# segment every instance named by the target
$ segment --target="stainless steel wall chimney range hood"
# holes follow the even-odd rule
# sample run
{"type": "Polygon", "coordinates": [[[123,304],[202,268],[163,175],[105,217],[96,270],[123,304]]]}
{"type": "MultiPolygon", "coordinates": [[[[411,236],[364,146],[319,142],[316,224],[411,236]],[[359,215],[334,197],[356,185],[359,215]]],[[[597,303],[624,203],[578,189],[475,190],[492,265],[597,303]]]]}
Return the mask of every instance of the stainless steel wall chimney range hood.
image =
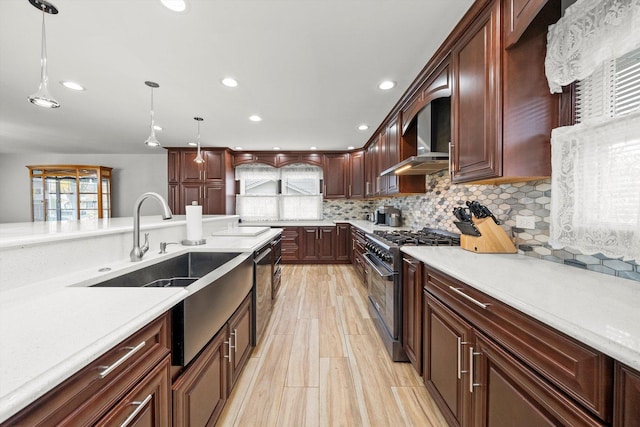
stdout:
{"type": "Polygon", "coordinates": [[[421,110],[411,122],[403,134],[405,141],[411,144],[415,141],[417,155],[408,158],[382,172],[380,176],[391,175],[426,175],[449,168],[449,146],[451,139],[451,97],[444,97],[434,99],[421,110]]]}
{"type": "Polygon", "coordinates": [[[426,175],[449,168],[449,154],[445,152],[432,152],[427,155],[413,156],[401,162],[382,172],[381,176],[389,175],[393,174],[398,175],[426,175]]]}

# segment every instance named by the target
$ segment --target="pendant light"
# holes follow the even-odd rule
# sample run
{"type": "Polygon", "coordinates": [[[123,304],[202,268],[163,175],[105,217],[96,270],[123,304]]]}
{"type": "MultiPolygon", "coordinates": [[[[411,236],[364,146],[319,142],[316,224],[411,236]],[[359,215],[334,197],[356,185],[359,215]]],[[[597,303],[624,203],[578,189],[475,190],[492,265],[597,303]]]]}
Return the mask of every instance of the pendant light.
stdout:
{"type": "Polygon", "coordinates": [[[145,142],[146,145],[152,147],[158,147],[161,145],[157,139],[155,134],[154,115],[153,92],[154,88],[158,88],[160,84],[150,81],[145,81],[145,85],[151,88],[151,98],[150,121],[150,135],[145,142]]]}
{"type": "Polygon", "coordinates": [[[55,14],[59,13],[56,7],[44,0],[28,0],[32,5],[42,11],[42,30],[41,53],[41,77],[39,87],[37,92],[28,97],[28,100],[35,105],[47,108],[59,108],[60,104],[50,93],[48,89],[47,59],[46,48],[45,15],[45,13],[55,14]]]}
{"type": "Polygon", "coordinates": [[[195,162],[200,164],[204,163],[204,160],[201,154],[200,137],[200,124],[204,119],[200,117],[193,117],[195,118],[193,119],[197,121],[197,155],[195,159],[194,160],[195,162]]]}

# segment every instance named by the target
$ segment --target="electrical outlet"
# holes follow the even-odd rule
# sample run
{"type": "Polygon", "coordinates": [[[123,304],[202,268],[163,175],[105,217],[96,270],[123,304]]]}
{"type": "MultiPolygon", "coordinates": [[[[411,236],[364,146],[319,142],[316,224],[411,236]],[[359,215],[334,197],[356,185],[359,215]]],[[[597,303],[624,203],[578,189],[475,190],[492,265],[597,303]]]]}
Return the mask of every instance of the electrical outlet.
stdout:
{"type": "Polygon", "coordinates": [[[532,216],[516,215],[516,227],[524,229],[535,229],[535,218],[532,216]]]}

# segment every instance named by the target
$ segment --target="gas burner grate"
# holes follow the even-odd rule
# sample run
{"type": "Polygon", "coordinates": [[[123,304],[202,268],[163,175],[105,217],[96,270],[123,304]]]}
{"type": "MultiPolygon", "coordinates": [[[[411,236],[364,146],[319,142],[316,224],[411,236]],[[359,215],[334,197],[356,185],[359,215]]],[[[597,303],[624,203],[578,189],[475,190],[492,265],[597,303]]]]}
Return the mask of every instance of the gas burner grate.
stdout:
{"type": "Polygon", "coordinates": [[[390,231],[378,230],[374,231],[375,235],[395,244],[400,245],[414,245],[437,246],[460,246],[460,239],[459,234],[439,230],[424,228],[422,230],[416,231],[400,230],[390,231]]]}

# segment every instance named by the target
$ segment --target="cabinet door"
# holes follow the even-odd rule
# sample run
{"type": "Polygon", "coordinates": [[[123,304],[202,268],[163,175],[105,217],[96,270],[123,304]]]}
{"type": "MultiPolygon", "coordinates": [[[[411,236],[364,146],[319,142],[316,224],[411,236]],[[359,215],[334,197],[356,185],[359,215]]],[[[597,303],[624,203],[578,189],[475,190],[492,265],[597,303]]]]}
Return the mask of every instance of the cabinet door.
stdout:
{"type": "MultiPolygon", "coordinates": [[[[399,153],[399,138],[398,119],[396,118],[386,127],[386,166],[384,170],[400,162],[399,153]]],[[[394,194],[399,192],[399,176],[395,174],[386,175],[387,183],[387,194],[394,194]]]]}
{"type": "Polygon", "coordinates": [[[324,182],[324,199],[343,199],[347,198],[348,189],[349,153],[342,153],[340,154],[326,154],[324,160],[323,176],[324,182]]]}
{"type": "Polygon", "coordinates": [[[180,182],[184,182],[199,183],[202,181],[203,173],[203,168],[202,164],[199,164],[194,161],[198,153],[194,150],[184,150],[180,152],[180,182]]]}
{"type": "MultiPolygon", "coordinates": [[[[424,296],[424,320],[423,331],[424,353],[423,379],[427,388],[440,408],[450,426],[462,426],[471,425],[471,408],[470,395],[468,391],[468,370],[462,367],[468,366],[468,349],[472,339],[473,332],[471,326],[425,291],[424,296]]],[[[518,425],[508,423],[504,425],[518,425]]]]}
{"type": "Polygon", "coordinates": [[[227,385],[227,372],[229,363],[228,354],[227,328],[225,326],[212,340],[194,362],[174,383],[172,387],[173,393],[173,426],[210,426],[214,425],[223,408],[228,396],[227,385]]]}
{"type": "Polygon", "coordinates": [[[168,183],[179,183],[180,179],[180,151],[173,149],[168,149],[168,183]]]}
{"type": "Polygon", "coordinates": [[[583,426],[596,426],[605,424],[593,417],[572,400],[552,386],[492,341],[478,333],[475,340],[475,346],[469,348],[469,369],[468,386],[473,395],[474,425],[494,427],[509,425],[515,425],[522,427],[556,426],[560,425],[583,426]]]}
{"type": "Polygon", "coordinates": [[[204,180],[208,181],[215,180],[222,182],[225,177],[225,172],[224,151],[219,151],[203,150],[202,153],[205,161],[204,166],[204,180]]]}
{"type": "Polygon", "coordinates": [[[300,227],[301,233],[300,239],[301,241],[301,248],[300,259],[303,260],[313,261],[318,259],[318,244],[317,242],[320,238],[319,231],[319,227],[300,227]]]}
{"type": "Polygon", "coordinates": [[[617,363],[615,369],[614,413],[613,423],[614,427],[640,427],[640,372],[635,371],[621,364],[617,363]]]}
{"type": "Polygon", "coordinates": [[[229,375],[229,393],[230,393],[250,355],[252,348],[251,344],[253,317],[252,294],[250,293],[228,322],[231,344],[231,353],[229,375]]]}
{"type": "Polygon", "coordinates": [[[174,184],[170,183],[168,186],[168,203],[170,207],[173,214],[175,215],[184,214],[184,208],[181,208],[180,193],[180,184],[174,184]]]}
{"type": "Polygon", "coordinates": [[[185,211],[185,205],[191,205],[194,200],[199,204],[202,204],[202,199],[201,195],[202,191],[202,184],[198,183],[191,183],[187,182],[187,183],[180,184],[180,201],[179,212],[184,215],[185,211]]]}
{"type": "Polygon", "coordinates": [[[403,318],[403,347],[410,361],[418,373],[422,376],[422,317],[423,295],[421,263],[417,260],[409,256],[405,255],[403,258],[403,273],[402,277],[403,285],[403,297],[402,308],[403,318]]]}
{"type": "Polygon", "coordinates": [[[376,182],[376,186],[375,195],[386,195],[387,191],[388,177],[386,176],[380,176],[381,172],[388,168],[388,159],[387,154],[388,146],[386,138],[386,133],[384,130],[379,136],[376,143],[377,147],[376,151],[377,157],[376,164],[377,168],[375,172],[376,182]]]}
{"type": "Polygon", "coordinates": [[[98,422],[95,426],[108,426],[117,425],[159,427],[171,425],[170,363],[170,358],[168,354],[163,361],[159,364],[125,396],[98,422]]]}
{"type": "Polygon", "coordinates": [[[350,154],[350,179],[348,196],[352,199],[361,199],[365,197],[365,158],[364,151],[358,151],[350,154]]]}
{"type": "Polygon", "coordinates": [[[458,182],[501,176],[502,170],[502,142],[500,120],[501,116],[500,29],[500,2],[496,0],[478,18],[452,50],[452,122],[452,172],[453,181],[458,182]]]}
{"type": "Polygon", "coordinates": [[[351,254],[352,244],[351,239],[350,224],[336,224],[336,237],[335,260],[338,261],[351,261],[351,254]]]}
{"type": "Polygon", "coordinates": [[[505,21],[504,26],[504,38],[505,48],[508,48],[516,43],[527,28],[548,0],[506,0],[504,17],[505,21]]]}
{"type": "Polygon", "coordinates": [[[365,173],[366,177],[365,186],[365,193],[366,197],[369,197],[375,195],[377,182],[376,178],[377,176],[377,152],[378,146],[374,143],[368,147],[365,157],[365,173]]]}
{"type": "Polygon", "coordinates": [[[219,214],[223,215],[226,214],[225,207],[226,207],[225,200],[226,195],[225,192],[225,187],[223,183],[213,183],[215,184],[204,185],[203,191],[204,193],[204,197],[202,201],[203,209],[203,214],[219,214]]]}
{"type": "Polygon", "coordinates": [[[335,260],[336,236],[336,227],[319,227],[318,229],[320,238],[318,242],[318,259],[320,260],[331,261],[335,260]]]}

